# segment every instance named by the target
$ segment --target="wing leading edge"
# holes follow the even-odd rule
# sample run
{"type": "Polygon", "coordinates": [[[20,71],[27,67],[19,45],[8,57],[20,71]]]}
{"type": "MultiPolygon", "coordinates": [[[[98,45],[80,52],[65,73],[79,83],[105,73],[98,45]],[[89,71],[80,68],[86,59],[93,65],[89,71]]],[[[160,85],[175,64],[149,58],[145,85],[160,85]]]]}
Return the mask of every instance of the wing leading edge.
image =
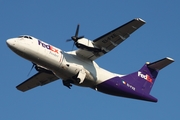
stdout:
{"type": "Polygon", "coordinates": [[[54,81],[60,78],[57,77],[52,73],[38,72],[38,73],[28,79],[22,83],[15,87],[17,88],[17,89],[23,92],[24,92],[31,89],[36,87],[38,86],[42,86],[49,83],[54,81]]]}
{"type": "Polygon", "coordinates": [[[127,38],[135,31],[143,25],[145,24],[145,21],[139,18],[136,18],[117,28],[96,39],[94,40],[93,41],[94,46],[96,46],[98,48],[102,50],[103,51],[98,52],[82,50],[83,49],[78,49],[76,52],[76,54],[85,58],[92,60],[94,60],[103,55],[107,53],[113,49],[127,38]]]}

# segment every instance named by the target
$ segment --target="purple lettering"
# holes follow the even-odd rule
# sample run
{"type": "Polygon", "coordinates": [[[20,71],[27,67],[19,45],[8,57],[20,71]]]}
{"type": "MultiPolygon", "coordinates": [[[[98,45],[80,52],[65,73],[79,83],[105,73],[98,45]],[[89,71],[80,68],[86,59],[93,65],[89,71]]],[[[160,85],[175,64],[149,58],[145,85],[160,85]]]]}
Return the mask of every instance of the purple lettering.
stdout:
{"type": "Polygon", "coordinates": [[[44,43],[40,43],[43,45],[41,46],[45,48],[46,46],[44,43]]]}
{"type": "Polygon", "coordinates": [[[45,48],[57,53],[60,53],[57,51],[59,50],[50,45],[42,42],[43,41],[38,40],[38,45],[40,45],[45,48]]]}
{"type": "Polygon", "coordinates": [[[46,44],[39,40],[38,39],[38,44],[45,48],[50,49],[50,45],[46,45],[46,44]]]}
{"type": "Polygon", "coordinates": [[[42,44],[41,43],[40,39],[39,41],[38,39],[38,45],[42,44]]]}
{"type": "Polygon", "coordinates": [[[50,45],[46,45],[46,48],[49,49],[50,49],[50,45]]]}

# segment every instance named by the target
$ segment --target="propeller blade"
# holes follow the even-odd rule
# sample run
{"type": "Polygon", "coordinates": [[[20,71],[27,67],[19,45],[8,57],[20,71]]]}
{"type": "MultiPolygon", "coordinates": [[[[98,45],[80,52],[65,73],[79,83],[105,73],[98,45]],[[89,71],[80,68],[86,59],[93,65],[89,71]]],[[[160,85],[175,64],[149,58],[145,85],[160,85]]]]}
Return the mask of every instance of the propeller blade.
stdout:
{"type": "Polygon", "coordinates": [[[79,30],[79,26],[80,26],[78,23],[75,35],[76,39],[78,36],[79,30]]]}
{"type": "Polygon", "coordinates": [[[66,42],[68,42],[72,41],[72,39],[67,39],[66,42]]]}
{"type": "Polygon", "coordinates": [[[75,36],[72,36],[71,39],[75,42],[79,41],[77,40],[83,38],[85,36],[82,36],[78,37],[79,29],[80,25],[78,23],[77,28],[75,34],[75,36]]]}
{"type": "Polygon", "coordinates": [[[84,36],[80,36],[80,37],[77,38],[79,39],[84,38],[84,36]]]}
{"type": "Polygon", "coordinates": [[[75,36],[72,36],[71,39],[67,39],[66,42],[72,41],[73,39],[74,42],[72,47],[72,51],[75,45],[76,45],[77,48],[77,44],[78,40],[84,38],[84,36],[79,36],[78,38],[78,36],[80,25],[78,24],[76,29],[75,36]]]}
{"type": "Polygon", "coordinates": [[[74,41],[72,48],[72,52],[73,51],[75,43],[74,41]]]}
{"type": "Polygon", "coordinates": [[[29,75],[34,67],[35,66],[34,62],[27,76],[29,76],[29,75]]]}

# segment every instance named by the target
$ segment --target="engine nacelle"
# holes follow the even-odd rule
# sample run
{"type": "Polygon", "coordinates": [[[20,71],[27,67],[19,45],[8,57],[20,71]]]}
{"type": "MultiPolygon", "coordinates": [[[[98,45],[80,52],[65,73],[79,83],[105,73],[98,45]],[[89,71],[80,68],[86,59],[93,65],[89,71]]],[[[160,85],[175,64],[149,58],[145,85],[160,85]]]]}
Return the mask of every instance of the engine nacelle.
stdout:
{"type": "Polygon", "coordinates": [[[78,40],[77,43],[81,44],[88,47],[92,47],[93,49],[94,45],[93,46],[92,41],[85,38],[82,38],[78,40]]]}
{"type": "Polygon", "coordinates": [[[99,52],[103,51],[99,48],[96,47],[96,45],[95,47],[91,40],[85,39],[87,38],[83,38],[81,39],[80,39],[75,43],[77,48],[78,48],[88,51],[99,52]]]}

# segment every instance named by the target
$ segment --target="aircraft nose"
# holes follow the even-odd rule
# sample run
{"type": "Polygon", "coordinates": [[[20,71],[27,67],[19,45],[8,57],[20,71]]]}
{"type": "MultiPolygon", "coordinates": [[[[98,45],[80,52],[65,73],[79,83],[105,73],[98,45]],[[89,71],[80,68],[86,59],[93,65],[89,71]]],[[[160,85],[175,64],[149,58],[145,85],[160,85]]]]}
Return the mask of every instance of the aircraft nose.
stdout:
{"type": "Polygon", "coordinates": [[[12,40],[10,39],[9,38],[6,42],[8,46],[12,44],[12,40]]]}
{"type": "Polygon", "coordinates": [[[8,39],[6,42],[6,44],[10,47],[14,46],[15,44],[15,40],[13,39],[8,39]]]}

